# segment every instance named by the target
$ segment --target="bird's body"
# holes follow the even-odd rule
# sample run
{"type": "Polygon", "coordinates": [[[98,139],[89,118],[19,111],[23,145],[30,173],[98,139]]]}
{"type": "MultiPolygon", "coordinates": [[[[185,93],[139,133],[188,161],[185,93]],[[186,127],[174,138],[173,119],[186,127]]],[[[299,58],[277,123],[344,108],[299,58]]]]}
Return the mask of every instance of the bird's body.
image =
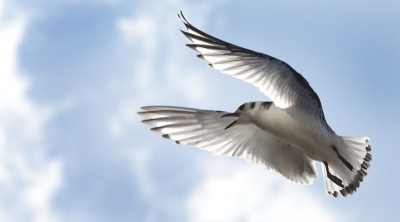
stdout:
{"type": "Polygon", "coordinates": [[[251,83],[272,99],[274,102],[251,102],[242,104],[234,113],[227,112],[168,106],[153,106],[141,107],[145,111],[137,113],[145,118],[142,122],[153,127],[151,130],[163,134],[164,138],[172,139],[179,144],[194,146],[217,154],[241,157],[250,162],[266,167],[279,173],[291,181],[303,184],[310,184],[317,177],[317,173],[314,162],[321,162],[324,174],[325,186],[327,193],[337,198],[339,190],[344,197],[356,191],[367,174],[367,170],[372,157],[369,153],[371,149],[368,137],[345,137],[337,135],[328,124],[324,116],[320,99],[304,77],[284,62],[268,55],[249,50],[220,40],[201,31],[182,19],[188,31],[182,33],[194,43],[187,46],[201,53],[198,57],[210,62],[209,66],[218,69],[222,72],[251,83]]]}
{"type": "Polygon", "coordinates": [[[337,136],[333,131],[329,131],[328,137],[323,137],[309,128],[307,124],[302,124],[291,117],[283,110],[276,107],[273,101],[267,109],[264,105],[263,107],[263,102],[255,102],[254,108],[251,108],[252,103],[246,103],[244,108],[248,108],[246,115],[250,122],[266,132],[270,133],[285,142],[307,154],[310,158],[316,161],[328,161],[334,152],[330,147],[334,142],[337,136]]]}

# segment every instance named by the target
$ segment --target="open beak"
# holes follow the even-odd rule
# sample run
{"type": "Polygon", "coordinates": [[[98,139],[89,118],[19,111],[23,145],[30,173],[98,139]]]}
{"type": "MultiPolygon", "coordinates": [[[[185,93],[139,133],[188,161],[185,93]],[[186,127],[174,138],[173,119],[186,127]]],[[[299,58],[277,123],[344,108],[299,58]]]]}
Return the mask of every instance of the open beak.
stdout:
{"type": "Polygon", "coordinates": [[[235,125],[236,125],[237,121],[236,119],[235,121],[234,121],[230,124],[223,130],[225,130],[235,125]]]}
{"type": "Polygon", "coordinates": [[[238,113],[227,113],[229,114],[225,114],[221,116],[221,118],[226,117],[238,117],[242,114],[238,113]]]}
{"type": "MultiPolygon", "coordinates": [[[[236,117],[236,118],[240,117],[241,113],[227,113],[229,114],[225,114],[221,116],[221,118],[226,117],[236,117]]],[[[225,130],[235,125],[236,125],[237,121],[237,119],[235,120],[224,129],[225,130]]]]}

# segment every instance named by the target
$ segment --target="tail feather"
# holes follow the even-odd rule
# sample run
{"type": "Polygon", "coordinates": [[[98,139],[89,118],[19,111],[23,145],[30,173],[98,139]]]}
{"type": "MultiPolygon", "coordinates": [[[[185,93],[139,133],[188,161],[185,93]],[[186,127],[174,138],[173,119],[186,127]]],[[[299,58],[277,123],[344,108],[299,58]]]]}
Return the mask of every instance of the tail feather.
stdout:
{"type": "Polygon", "coordinates": [[[369,143],[370,141],[368,137],[339,137],[340,140],[337,142],[338,152],[354,167],[354,171],[350,171],[343,162],[339,160],[339,158],[334,159],[332,162],[329,162],[329,169],[330,173],[336,176],[342,180],[345,188],[341,188],[326,177],[326,171],[324,166],[322,166],[324,174],[326,192],[330,195],[337,197],[338,191],[344,196],[350,195],[357,191],[360,186],[360,183],[364,181],[364,179],[367,175],[368,168],[370,167],[370,163],[372,159],[372,156],[369,152],[373,151],[369,143]]]}

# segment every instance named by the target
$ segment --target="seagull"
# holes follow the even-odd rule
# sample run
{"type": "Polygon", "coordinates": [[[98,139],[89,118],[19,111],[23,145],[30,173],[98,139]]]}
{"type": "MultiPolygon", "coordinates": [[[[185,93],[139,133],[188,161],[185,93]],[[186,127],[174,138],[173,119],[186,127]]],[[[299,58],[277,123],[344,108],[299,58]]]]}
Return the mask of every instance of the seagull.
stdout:
{"type": "Polygon", "coordinates": [[[144,106],[138,114],[144,118],[141,122],[152,127],[151,131],[162,134],[163,138],[171,139],[177,144],[189,145],[212,152],[213,154],[240,157],[247,161],[277,172],[290,181],[301,184],[311,184],[317,177],[315,162],[321,162],[326,193],[336,198],[340,192],[344,197],[355,192],[365,178],[372,159],[370,141],[369,137],[350,137],[337,135],[328,124],[324,116],[321,101],[306,79],[288,64],[269,55],[247,49],[224,41],[214,37],[196,28],[188,22],[182,12],[178,16],[186,27],[187,31],[180,31],[194,43],[185,45],[200,53],[197,57],[208,62],[210,67],[254,85],[273,101],[266,101],[248,102],[241,105],[233,112],[229,112],[170,106],[144,106]]]}

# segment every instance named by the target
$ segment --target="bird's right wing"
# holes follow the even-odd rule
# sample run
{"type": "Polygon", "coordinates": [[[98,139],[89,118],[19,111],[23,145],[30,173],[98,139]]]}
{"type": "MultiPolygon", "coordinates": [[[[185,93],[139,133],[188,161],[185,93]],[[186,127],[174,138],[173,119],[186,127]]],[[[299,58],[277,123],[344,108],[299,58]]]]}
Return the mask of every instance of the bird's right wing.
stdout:
{"type": "Polygon", "coordinates": [[[212,152],[218,155],[236,156],[244,159],[249,162],[264,166],[279,173],[289,180],[303,184],[310,184],[317,176],[317,172],[313,161],[306,155],[302,152],[252,124],[244,125],[236,125],[225,130],[226,127],[237,119],[234,117],[221,117],[228,112],[195,109],[189,108],[165,106],[150,106],[141,108],[145,111],[137,113],[146,119],[141,122],[152,127],[151,131],[161,133],[163,137],[174,140],[177,144],[181,144],[193,146],[212,152]]]}

